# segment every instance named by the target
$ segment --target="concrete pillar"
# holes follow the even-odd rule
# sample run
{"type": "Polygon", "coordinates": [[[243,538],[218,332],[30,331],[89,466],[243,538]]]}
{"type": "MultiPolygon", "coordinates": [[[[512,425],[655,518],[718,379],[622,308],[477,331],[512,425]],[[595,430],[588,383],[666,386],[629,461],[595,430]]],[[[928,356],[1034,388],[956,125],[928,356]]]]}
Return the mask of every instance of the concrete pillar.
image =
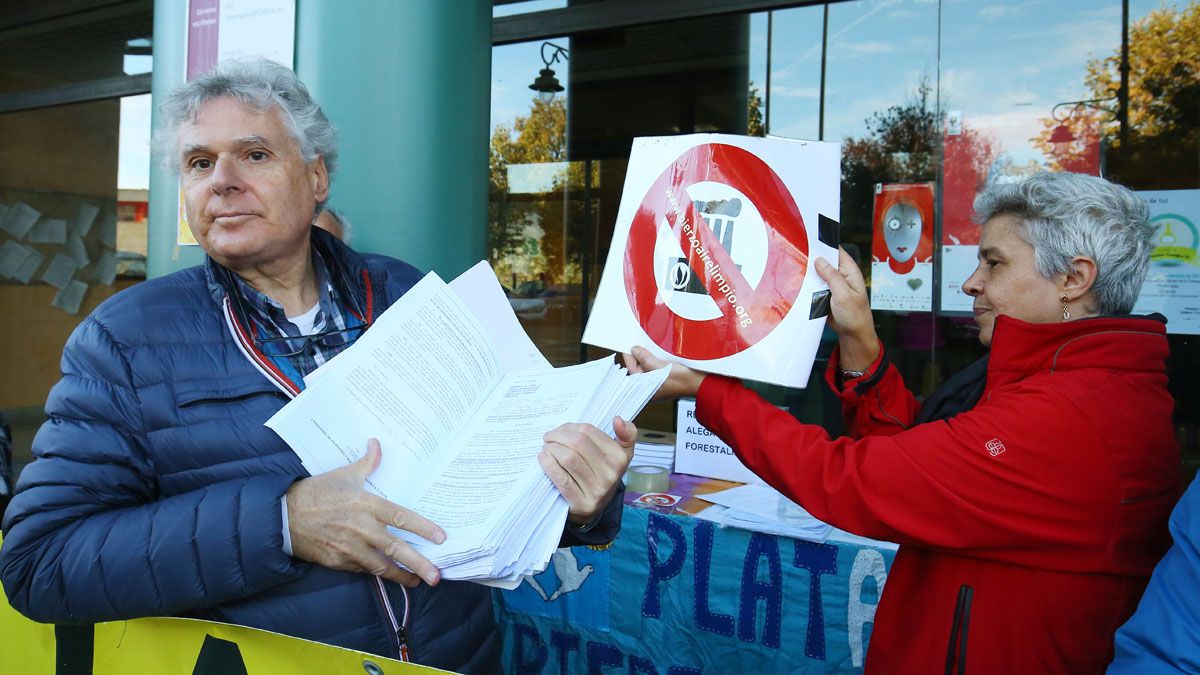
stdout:
{"type": "Polygon", "coordinates": [[[424,270],[435,270],[448,280],[486,256],[488,158],[487,154],[490,110],[491,3],[484,0],[369,0],[342,2],[304,0],[298,4],[297,71],[341,132],[340,166],[334,176],[330,204],[348,214],[354,226],[354,248],[400,258],[424,270]]]}
{"type": "MultiPolygon", "coordinates": [[[[148,227],[147,276],[153,278],[199,263],[204,257],[198,246],[177,246],[177,237],[179,205],[178,175],[161,169],[153,160],[151,164],[148,227]]],[[[152,129],[158,129],[161,122],[156,103],[174,87],[183,82],[185,57],[185,24],[188,3],[184,0],[155,0],[154,15],[152,97],[155,108],[152,114],[152,129]]]]}

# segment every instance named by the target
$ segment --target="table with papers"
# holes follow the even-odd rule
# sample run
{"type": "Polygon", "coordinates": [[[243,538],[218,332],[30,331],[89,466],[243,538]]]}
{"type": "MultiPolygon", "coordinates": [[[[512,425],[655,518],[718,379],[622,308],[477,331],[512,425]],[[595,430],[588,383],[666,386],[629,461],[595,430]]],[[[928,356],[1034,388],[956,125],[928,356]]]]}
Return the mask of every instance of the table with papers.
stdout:
{"type": "Polygon", "coordinates": [[[824,525],[791,503],[781,503],[769,488],[671,473],[671,487],[662,496],[627,493],[622,531],[612,546],[601,551],[582,546],[555,552],[549,569],[509,591],[496,591],[495,600],[504,640],[505,672],[528,673],[590,672],[653,673],[672,675],[747,671],[778,672],[861,672],[875,610],[897,547],[893,544],[866,539],[824,525]]]}

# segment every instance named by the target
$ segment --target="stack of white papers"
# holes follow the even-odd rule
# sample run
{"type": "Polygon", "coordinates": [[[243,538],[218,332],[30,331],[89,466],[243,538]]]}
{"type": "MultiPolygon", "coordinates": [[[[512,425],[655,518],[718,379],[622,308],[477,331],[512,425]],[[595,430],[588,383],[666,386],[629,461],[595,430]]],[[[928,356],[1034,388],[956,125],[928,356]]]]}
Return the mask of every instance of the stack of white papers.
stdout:
{"type": "Polygon", "coordinates": [[[715,504],[697,513],[697,517],[723,525],[784,536],[821,542],[830,534],[831,526],[821,521],[768,485],[751,484],[737,487],[711,494],[697,495],[698,498],[715,504]]]}
{"type": "Polygon", "coordinates": [[[482,262],[448,286],[432,272],[378,318],[357,342],[306,379],[306,389],[266,423],[296,451],[311,474],[327,472],[360,459],[370,438],[379,438],[383,452],[382,464],[367,480],[367,489],[428,518],[446,530],[447,540],[438,546],[407,532],[393,530],[440,569],[444,579],[490,580],[492,585],[514,588],[524,575],[542,572],[558,545],[569,507],[537,462],[545,433],[565,422],[590,422],[612,436],[614,415],[631,421],[665,380],[669,369],[629,376],[610,359],[555,369],[540,354],[523,330],[489,267],[482,262]]]}
{"type": "Polygon", "coordinates": [[[633,466],[655,466],[663,468],[669,472],[674,470],[675,450],[674,435],[662,432],[644,431],[639,433],[631,464],[633,466]]]}

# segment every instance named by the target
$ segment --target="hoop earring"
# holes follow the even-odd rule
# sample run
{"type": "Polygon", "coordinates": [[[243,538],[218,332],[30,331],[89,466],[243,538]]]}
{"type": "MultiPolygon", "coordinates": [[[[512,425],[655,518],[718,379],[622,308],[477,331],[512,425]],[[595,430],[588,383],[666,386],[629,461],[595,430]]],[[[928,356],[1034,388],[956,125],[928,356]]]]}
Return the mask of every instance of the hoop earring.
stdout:
{"type": "Polygon", "coordinates": [[[1065,294],[1060,297],[1062,304],[1062,317],[1063,321],[1068,321],[1071,317],[1068,307],[1067,303],[1068,299],[1065,294]]]}

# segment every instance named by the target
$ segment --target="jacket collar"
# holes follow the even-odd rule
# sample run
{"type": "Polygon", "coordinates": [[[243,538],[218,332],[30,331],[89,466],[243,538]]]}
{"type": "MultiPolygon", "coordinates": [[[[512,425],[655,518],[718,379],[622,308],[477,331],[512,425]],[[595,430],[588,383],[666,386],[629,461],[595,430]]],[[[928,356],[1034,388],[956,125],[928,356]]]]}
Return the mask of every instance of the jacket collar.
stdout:
{"type": "Polygon", "coordinates": [[[1097,317],[1057,323],[1031,323],[1002,315],[997,318],[988,362],[987,387],[989,392],[996,387],[1039,373],[1051,373],[1097,367],[1118,371],[1165,372],[1165,363],[1168,353],[1164,321],[1158,316],[1097,317]]]}
{"type": "MultiPolygon", "coordinates": [[[[378,312],[378,304],[369,301],[368,278],[376,291],[382,291],[382,281],[369,274],[366,262],[360,255],[345,245],[333,235],[320,228],[312,227],[311,242],[314,252],[324,260],[331,283],[335,285],[342,298],[350,304],[355,313],[368,323],[372,323],[378,312]]],[[[210,256],[206,256],[204,269],[209,292],[218,305],[222,304],[227,294],[238,291],[232,272],[215,261],[210,256]]]]}

